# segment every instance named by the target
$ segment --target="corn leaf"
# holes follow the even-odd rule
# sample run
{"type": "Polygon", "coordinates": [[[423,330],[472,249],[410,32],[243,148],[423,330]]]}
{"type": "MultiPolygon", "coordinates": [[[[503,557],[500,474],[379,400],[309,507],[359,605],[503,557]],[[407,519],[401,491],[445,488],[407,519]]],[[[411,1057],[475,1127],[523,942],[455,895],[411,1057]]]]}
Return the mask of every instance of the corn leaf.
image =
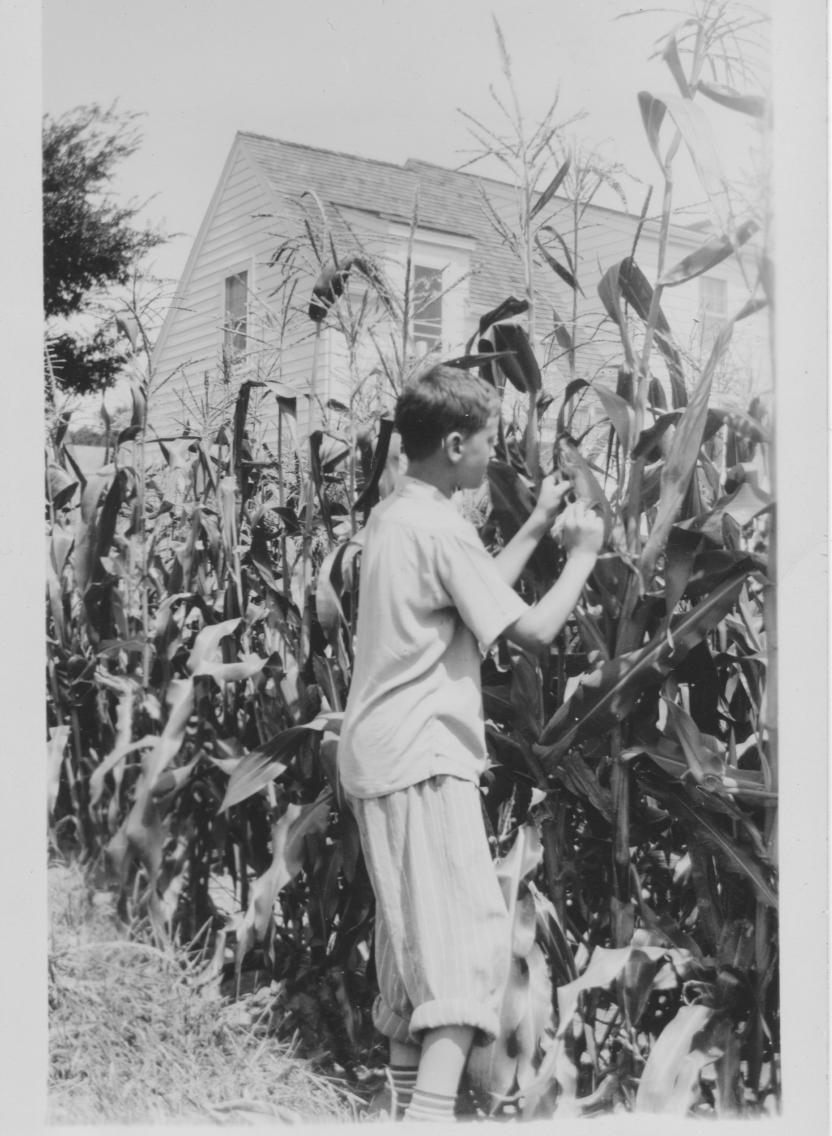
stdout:
{"type": "Polygon", "coordinates": [[[540,391],[542,383],[539,367],[527,335],[524,329],[515,323],[502,322],[493,325],[489,331],[496,351],[502,355],[497,364],[499,368],[516,389],[524,393],[536,393],[540,391]]]}
{"type": "Polygon", "coordinates": [[[111,548],[121,507],[130,499],[133,479],[132,472],[122,466],[116,473],[103,500],[96,522],[94,559],[91,568],[91,579],[99,579],[101,572],[101,559],[107,555],[111,548]]]}
{"type": "Polygon", "coordinates": [[[557,421],[557,432],[558,436],[566,432],[565,423],[566,408],[572,398],[582,390],[591,390],[590,383],[582,379],[573,379],[566,386],[559,411],[557,421]]]}
{"type": "MultiPolygon", "coordinates": [[[[640,738],[623,754],[627,760],[643,754],[663,771],[678,780],[683,780],[689,771],[689,766],[680,744],[661,734],[651,738],[640,738]]],[[[725,764],[722,776],[722,784],[729,795],[758,805],[776,802],[776,794],[767,790],[763,773],[759,770],[737,768],[735,764],[725,764]]],[[[708,742],[709,752],[713,752],[712,745],[708,742]]]]}
{"type": "Polygon", "coordinates": [[[662,629],[644,648],[623,654],[583,677],[575,693],[564,703],[547,723],[535,752],[545,761],[555,763],[576,741],[606,732],[626,717],[643,691],[659,684],[698,642],[724,618],[739,596],[746,574],[743,570],[731,575],[704,600],[671,623],[672,642],[662,629]]]}
{"type": "MultiPolygon", "coordinates": [[[[699,792],[695,800],[683,786],[642,770],[638,775],[650,792],[672,809],[674,817],[689,830],[698,843],[699,848],[706,848],[713,853],[728,872],[746,880],[753,888],[760,901],[772,909],[777,910],[777,896],[770,879],[771,871],[759,847],[753,850],[735,840],[716,818],[726,807],[719,798],[709,798],[710,809],[703,808],[706,798],[699,792]]],[[[748,821],[744,826],[747,832],[752,827],[748,821]]],[[[755,840],[751,831],[752,842],[759,845],[759,838],[755,840]]]]}
{"type": "Polygon", "coordinates": [[[240,617],[205,626],[197,635],[187,663],[187,668],[191,674],[209,673],[202,669],[212,663],[221,661],[220,646],[222,640],[233,634],[241,623],[240,617]]]}
{"type": "Polygon", "coordinates": [[[172,680],[168,688],[167,697],[169,712],[167,720],[155,748],[143,757],[143,769],[147,771],[149,781],[148,792],[155,783],[156,779],[166,768],[179,751],[183,742],[186,727],[194,706],[194,687],[192,678],[172,680]]]}
{"type": "Polygon", "coordinates": [[[562,251],[570,272],[575,274],[575,266],[570,248],[560,233],[552,226],[552,225],[547,224],[540,226],[539,233],[545,232],[551,235],[558,243],[562,251]]]}
{"type": "MultiPolygon", "coordinates": [[[[557,1037],[563,1037],[569,1027],[578,1004],[579,995],[586,990],[609,987],[620,975],[631,956],[634,948],[632,944],[625,947],[612,949],[596,947],[585,971],[575,980],[557,988],[558,1018],[557,1037]]],[[[669,955],[677,955],[684,952],[670,951],[666,947],[640,945],[638,949],[650,959],[662,959],[669,955]]]]}
{"type": "Polygon", "coordinates": [[[303,866],[305,840],[310,836],[327,833],[334,800],[333,790],[327,785],[320,793],[315,801],[303,806],[300,813],[293,822],[289,830],[284,853],[284,864],[288,882],[298,874],[303,866]]]}
{"type": "Polygon", "coordinates": [[[509,1043],[514,1049],[513,1038],[501,1029],[494,1041],[487,1045],[473,1046],[469,1053],[466,1066],[467,1078],[472,1088],[479,1096],[483,1107],[492,1112],[499,1106],[502,1098],[508,1096],[514,1086],[517,1069],[517,1057],[515,1053],[509,1054],[509,1043]]]}
{"type": "Polygon", "coordinates": [[[653,407],[660,410],[667,410],[667,401],[664,389],[659,379],[654,376],[650,380],[648,387],[648,403],[653,407]]]}
{"type": "Polygon", "coordinates": [[[558,468],[572,483],[576,498],[582,501],[590,508],[598,508],[604,521],[604,541],[608,543],[613,524],[613,515],[611,507],[589,464],[572,440],[564,435],[557,439],[555,445],[558,468]]]}
{"type": "Polygon", "coordinates": [[[726,237],[713,237],[698,249],[684,257],[680,262],[664,272],[659,281],[663,287],[672,287],[690,280],[708,271],[726,259],[738,248],[747,242],[759,229],[759,225],[753,220],[748,220],[738,227],[732,241],[726,237]]]}
{"type": "Polygon", "coordinates": [[[640,109],[650,145],[663,171],[667,160],[662,154],[660,140],[660,130],[666,114],[670,115],[688,150],[701,183],[718,215],[724,231],[727,231],[730,213],[724,181],[709,119],[701,107],[689,99],[674,95],[655,96],[643,90],[638,95],[640,109]]]}
{"type": "Polygon", "coordinates": [[[59,791],[61,771],[65,752],[70,732],[70,726],[62,724],[56,727],[50,727],[47,748],[47,798],[48,814],[51,819],[56,805],[59,791]]]}
{"type": "Polygon", "coordinates": [[[734,492],[719,499],[711,510],[681,523],[676,527],[690,532],[703,535],[717,543],[722,544],[725,516],[731,517],[742,528],[755,517],[773,506],[773,497],[758,490],[748,482],[744,482],[734,492]]]}
{"type": "Polygon", "coordinates": [[[485,364],[505,357],[511,354],[511,352],[484,351],[480,353],[468,354],[443,361],[443,365],[449,367],[463,370],[472,369],[475,367],[481,367],[485,364]]]}
{"type": "Polygon", "coordinates": [[[322,562],[317,576],[315,597],[317,618],[330,642],[335,642],[339,628],[346,621],[338,592],[334,586],[332,578],[335,564],[343,559],[351,542],[346,542],[328,554],[322,562]]]}
{"type": "Polygon", "coordinates": [[[611,792],[601,785],[595,773],[578,753],[566,753],[559,761],[553,774],[575,797],[588,804],[609,822],[612,823],[613,815],[613,805],[611,792]]]}
{"type": "Polygon", "coordinates": [[[514,297],[510,296],[494,309],[486,313],[480,318],[478,326],[478,333],[480,337],[484,336],[488,328],[494,324],[519,315],[527,311],[529,306],[528,300],[519,300],[514,297]]]}
{"type": "Polygon", "coordinates": [[[696,555],[702,545],[702,538],[698,535],[675,526],[670,531],[667,547],[665,566],[665,606],[667,615],[671,616],[684,593],[693,572],[696,555]]]}
{"type": "Polygon", "coordinates": [[[170,799],[172,795],[180,791],[190,779],[199,760],[199,753],[186,764],[175,769],[165,770],[156,780],[151,789],[151,795],[154,801],[158,801],[164,798],[170,799]]]}
{"type": "Polygon", "coordinates": [[[517,651],[513,656],[510,690],[510,700],[515,716],[515,725],[519,732],[527,738],[537,737],[542,726],[543,709],[541,676],[539,668],[533,660],[523,652],[517,651]]]}
{"type": "Polygon", "coordinates": [[[665,162],[660,149],[660,130],[665,117],[666,108],[664,102],[655,98],[644,90],[638,94],[638,101],[643,123],[650,147],[660,167],[664,170],[665,162]]]}
{"type": "Polygon", "coordinates": [[[158,744],[158,735],[146,735],[140,739],[116,746],[101,762],[92,772],[89,783],[90,793],[90,806],[93,807],[99,803],[103,791],[104,779],[108,773],[116,769],[119,765],[129,754],[139,750],[155,748],[158,744]]]}
{"type": "Polygon", "coordinates": [[[293,726],[276,735],[243,757],[232,774],[219,811],[223,812],[258,792],[286,769],[285,759],[292,756],[309,736],[322,734],[327,725],[327,719],[322,716],[309,723],[293,726]]]}
{"type": "Polygon", "coordinates": [[[621,971],[619,982],[621,1000],[626,1010],[627,1019],[637,1028],[652,992],[657,989],[667,988],[666,976],[670,973],[673,979],[671,985],[675,986],[677,981],[672,968],[664,958],[647,956],[641,948],[635,948],[621,971]]]}
{"type": "MultiPolygon", "coordinates": [[[[598,285],[598,294],[609,317],[623,330],[626,323],[621,305],[622,297],[643,322],[647,322],[653,297],[653,289],[646,277],[632,257],[627,257],[609,268],[598,285]]],[[[656,319],[655,335],[657,344],[667,364],[673,393],[674,405],[685,405],[686,396],[681,357],[674,343],[670,325],[660,307],[656,319]]]]}
{"type": "Polygon", "coordinates": [[[532,220],[536,215],[542,211],[551,200],[564,181],[568,173],[570,166],[572,160],[568,157],[558,170],[552,180],[542,192],[532,207],[529,213],[529,220],[532,220]]]}
{"type": "Polygon", "coordinates": [[[536,1075],[535,1055],[553,1026],[553,1011],[552,984],[546,959],[539,945],[534,942],[526,958],[529,977],[529,993],[527,1009],[516,1031],[517,1066],[516,1075],[518,1090],[523,1091],[532,1084],[536,1075]]]}
{"type": "Polygon", "coordinates": [[[372,508],[377,502],[379,498],[379,485],[387,465],[394,425],[391,418],[381,418],[379,422],[379,433],[373,457],[370,475],[360,494],[351,507],[352,513],[362,510],[366,521],[372,508]]]}
{"type": "Polygon", "coordinates": [[[708,98],[722,106],[756,118],[765,118],[768,107],[766,99],[762,96],[743,94],[725,85],[701,80],[697,84],[696,89],[708,98]]]}
{"type": "Polygon", "coordinates": [[[668,35],[661,56],[664,61],[668,66],[676,82],[682,96],[686,98],[690,97],[690,91],[688,81],[683,68],[679,54],[675,31],[668,35]]]}
{"type": "Polygon", "coordinates": [[[629,455],[631,439],[634,427],[634,415],[632,409],[624,399],[601,384],[591,387],[601,402],[605,412],[610,419],[621,444],[624,455],[629,455]]]}
{"type": "Polygon", "coordinates": [[[302,813],[301,805],[290,803],[279,819],[271,825],[272,860],[268,869],[255,881],[248,909],[237,927],[236,965],[238,972],[247,953],[257,942],[263,939],[272,919],[275,900],[279,892],[291,879],[285,860],[285,850],[291,827],[302,813]]]}
{"type": "Polygon", "coordinates": [[[208,675],[219,683],[236,682],[243,681],[259,673],[263,668],[267,660],[253,653],[243,653],[238,660],[232,662],[210,661],[203,662],[198,669],[194,671],[194,675],[208,675]]]}
{"type": "Polygon", "coordinates": [[[666,698],[664,703],[668,717],[668,727],[678,740],[685,758],[688,768],[695,782],[712,791],[719,791],[724,771],[724,761],[718,750],[712,750],[693,719],[684,709],[666,698]]]}
{"type": "Polygon", "coordinates": [[[561,318],[556,310],[552,307],[552,312],[555,338],[560,346],[565,352],[572,353],[575,349],[573,340],[565,322],[561,318]]]}
{"type": "Polygon", "coordinates": [[[54,464],[49,464],[47,471],[48,495],[54,510],[59,510],[69,503],[79,485],[77,480],[73,481],[61,467],[54,464]]]}
{"type": "Polygon", "coordinates": [[[653,1046],[641,1077],[635,1103],[636,1110],[653,1113],[671,1112],[684,1115],[692,1103],[700,1071],[708,1057],[701,1061],[689,1061],[696,1036],[702,1032],[716,1013],[712,1007],[697,1005],[682,1005],[673,1019],[664,1029],[653,1046]]]}
{"type": "Polygon", "coordinates": [[[162,862],[163,850],[167,836],[168,828],[159,806],[154,799],[151,790],[156,777],[153,771],[154,751],[148,751],[143,757],[141,771],[135,786],[134,803],[124,822],[121,839],[115,841],[115,848],[119,850],[121,857],[120,867],[123,872],[130,860],[138,860],[144,867],[148,877],[148,888],[154,889],[162,862]]]}
{"type": "Polygon", "coordinates": [[[108,474],[95,473],[90,475],[82,489],[80,503],[80,519],[76,527],[76,535],[72,558],[72,564],[76,585],[80,593],[84,594],[91,579],[95,567],[98,541],[96,518],[100,501],[109,488],[112,477],[108,474]]]}
{"type": "Polygon", "coordinates": [[[509,541],[531,514],[534,504],[534,500],[530,487],[514,468],[506,463],[493,459],[488,464],[488,481],[493,511],[505,540],[509,541]]]}
{"type": "Polygon", "coordinates": [[[54,425],[53,444],[56,452],[60,449],[66,435],[72,415],[72,409],[68,410],[62,410],[58,415],[54,425]]]}
{"type": "Polygon", "coordinates": [[[687,407],[679,420],[661,475],[661,490],[656,517],[640,559],[640,567],[644,581],[650,580],[657,560],[664,547],[672,525],[681,509],[697,460],[705,429],[711,388],[716,366],[731,338],[734,321],[729,319],[723,326],[715,342],[702,376],[687,407]]]}
{"type": "Polygon", "coordinates": [[[537,247],[549,266],[572,290],[583,294],[581,289],[574,275],[556,259],[542,243],[538,237],[536,240],[537,247]]]}
{"type": "MultiPolygon", "coordinates": [[[[132,408],[130,426],[136,428],[140,432],[145,429],[147,416],[147,396],[142,384],[134,378],[130,383],[130,389],[132,408]]],[[[129,317],[133,325],[138,328],[136,321],[129,317]]],[[[134,347],[136,342],[131,337],[134,347]]]]}
{"type": "Polygon", "coordinates": [[[516,837],[507,853],[495,862],[495,871],[506,898],[507,906],[511,906],[512,898],[520,881],[533,874],[541,862],[543,854],[542,844],[536,826],[529,822],[519,828],[516,837]]]}

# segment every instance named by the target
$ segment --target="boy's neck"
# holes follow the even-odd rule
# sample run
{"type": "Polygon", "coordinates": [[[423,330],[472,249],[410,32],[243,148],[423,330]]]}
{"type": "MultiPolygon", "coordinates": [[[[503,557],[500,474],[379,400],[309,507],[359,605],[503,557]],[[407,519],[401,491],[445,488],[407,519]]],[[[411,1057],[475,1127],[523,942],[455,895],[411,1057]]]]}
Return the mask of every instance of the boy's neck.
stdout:
{"type": "Polygon", "coordinates": [[[437,489],[447,498],[451,498],[456,489],[455,480],[455,467],[446,460],[443,453],[440,460],[439,455],[431,455],[424,459],[408,461],[406,472],[407,476],[426,483],[437,489]]]}

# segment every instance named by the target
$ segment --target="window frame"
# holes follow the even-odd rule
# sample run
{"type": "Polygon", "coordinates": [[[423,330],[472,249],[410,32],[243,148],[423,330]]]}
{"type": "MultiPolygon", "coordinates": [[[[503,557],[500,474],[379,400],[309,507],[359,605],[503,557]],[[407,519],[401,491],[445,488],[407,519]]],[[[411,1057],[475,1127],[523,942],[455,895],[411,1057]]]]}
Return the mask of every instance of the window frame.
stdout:
{"type": "Polygon", "coordinates": [[[251,333],[251,309],[250,298],[253,288],[253,263],[250,258],[224,268],[220,288],[221,319],[220,324],[221,348],[222,355],[233,364],[241,361],[247,353],[249,340],[251,333]],[[231,313],[228,306],[229,298],[229,287],[232,281],[244,277],[243,306],[244,312],[236,327],[232,326],[231,313]]]}
{"type": "Polygon", "coordinates": [[[411,266],[410,296],[411,300],[410,333],[414,353],[418,356],[426,355],[432,351],[442,350],[445,314],[443,301],[444,297],[444,266],[427,264],[422,259],[414,260],[411,266]],[[415,305],[417,278],[417,272],[428,275],[438,282],[438,289],[435,295],[429,296],[426,303],[422,303],[418,311],[415,305]],[[434,320],[432,316],[424,317],[424,309],[438,303],[438,327],[433,331],[434,320]],[[423,351],[418,348],[422,342],[426,345],[423,351]]]}

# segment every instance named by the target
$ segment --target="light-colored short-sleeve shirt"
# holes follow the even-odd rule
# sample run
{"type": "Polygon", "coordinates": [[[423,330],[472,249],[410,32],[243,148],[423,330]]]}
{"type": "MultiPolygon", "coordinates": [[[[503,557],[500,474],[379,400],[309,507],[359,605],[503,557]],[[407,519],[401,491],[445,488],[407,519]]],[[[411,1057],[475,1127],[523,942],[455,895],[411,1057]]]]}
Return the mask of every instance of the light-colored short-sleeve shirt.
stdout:
{"type": "Polygon", "coordinates": [[[474,528],[439,490],[414,478],[403,478],[397,490],[374,509],[367,526],[361,564],[358,620],[353,675],[339,745],[339,769],[344,790],[358,798],[380,796],[442,773],[478,781],[486,760],[479,655],[528,608],[501,576],[474,528]]]}

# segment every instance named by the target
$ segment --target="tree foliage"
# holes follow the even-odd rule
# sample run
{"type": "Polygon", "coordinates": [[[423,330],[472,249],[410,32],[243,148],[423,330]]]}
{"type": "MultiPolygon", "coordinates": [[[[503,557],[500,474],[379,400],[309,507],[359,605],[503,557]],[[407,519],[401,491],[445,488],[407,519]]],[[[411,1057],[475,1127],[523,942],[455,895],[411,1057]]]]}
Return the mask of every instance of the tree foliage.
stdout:
{"type": "MultiPolygon", "coordinates": [[[[111,186],[119,167],[141,146],[136,114],[91,104],[76,108],[59,117],[44,116],[42,145],[44,310],[47,321],[92,313],[106,288],[127,284],[141,257],[164,240],[161,234],[135,224],[141,205],[133,200],[122,206],[114,201],[111,186]]],[[[90,335],[64,327],[50,337],[56,379],[61,386],[81,393],[110,385],[127,357],[111,328],[99,327],[90,335]]]]}

